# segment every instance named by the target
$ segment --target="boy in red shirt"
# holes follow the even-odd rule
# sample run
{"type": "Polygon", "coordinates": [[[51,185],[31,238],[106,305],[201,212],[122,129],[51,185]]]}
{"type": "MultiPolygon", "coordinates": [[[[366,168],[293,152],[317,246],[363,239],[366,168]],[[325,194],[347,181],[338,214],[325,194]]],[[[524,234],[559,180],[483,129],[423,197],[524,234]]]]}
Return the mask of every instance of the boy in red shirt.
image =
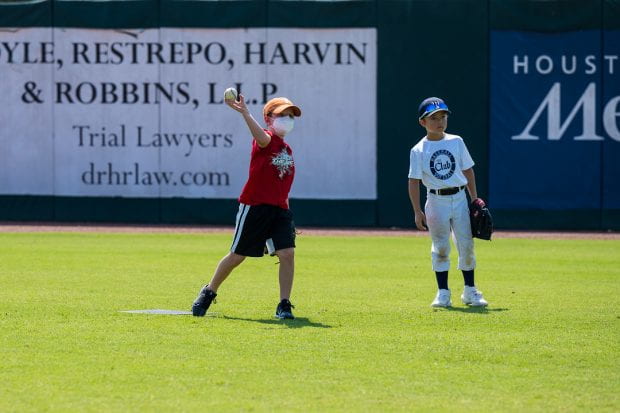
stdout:
{"type": "Polygon", "coordinates": [[[220,261],[210,282],[202,288],[192,307],[193,316],[203,316],[217,295],[218,288],[234,269],[247,257],[262,257],[266,246],[278,256],[280,262],[279,269],[280,301],[277,307],[275,317],[282,319],[294,319],[290,298],[294,274],[295,229],[292,213],[289,208],[288,197],[295,173],[295,167],[290,146],[282,139],[293,129],[294,117],[301,117],[301,110],[288,99],[281,97],[272,99],[263,107],[263,115],[267,128],[263,129],[251,115],[245,103],[244,97],[240,95],[238,100],[226,99],[225,103],[242,115],[253,137],[249,176],[240,196],[234,236],[230,252],[220,261]]]}

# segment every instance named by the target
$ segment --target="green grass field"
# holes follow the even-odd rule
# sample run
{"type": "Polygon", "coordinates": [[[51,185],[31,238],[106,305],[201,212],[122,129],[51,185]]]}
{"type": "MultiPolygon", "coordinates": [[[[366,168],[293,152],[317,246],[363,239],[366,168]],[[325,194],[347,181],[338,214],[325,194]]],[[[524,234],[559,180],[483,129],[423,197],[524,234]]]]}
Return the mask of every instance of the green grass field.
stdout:
{"type": "Polygon", "coordinates": [[[131,314],[118,311],[138,309],[187,309],[230,244],[230,234],[0,233],[0,412],[47,411],[341,411],[616,411],[620,410],[620,240],[549,240],[497,239],[491,242],[477,241],[477,283],[491,305],[486,309],[467,308],[459,302],[463,277],[454,269],[450,276],[454,308],[430,309],[436,286],[430,267],[429,237],[334,237],[302,235],[298,237],[294,294],[296,320],[283,322],[272,318],[278,300],[275,258],[247,259],[224,284],[207,317],[131,314]]]}

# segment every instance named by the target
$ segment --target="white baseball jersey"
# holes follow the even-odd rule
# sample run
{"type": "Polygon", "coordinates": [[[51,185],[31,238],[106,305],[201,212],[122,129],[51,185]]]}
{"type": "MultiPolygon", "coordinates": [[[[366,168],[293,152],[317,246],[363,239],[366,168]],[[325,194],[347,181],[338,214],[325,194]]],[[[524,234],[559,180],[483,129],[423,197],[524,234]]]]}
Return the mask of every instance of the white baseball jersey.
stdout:
{"type": "Polygon", "coordinates": [[[462,138],[459,136],[446,133],[443,139],[438,141],[434,141],[428,140],[426,136],[418,142],[411,150],[410,155],[410,161],[409,178],[414,179],[421,179],[423,184],[429,189],[439,189],[451,187],[459,187],[467,184],[467,180],[462,171],[473,167],[474,163],[462,138]]]}

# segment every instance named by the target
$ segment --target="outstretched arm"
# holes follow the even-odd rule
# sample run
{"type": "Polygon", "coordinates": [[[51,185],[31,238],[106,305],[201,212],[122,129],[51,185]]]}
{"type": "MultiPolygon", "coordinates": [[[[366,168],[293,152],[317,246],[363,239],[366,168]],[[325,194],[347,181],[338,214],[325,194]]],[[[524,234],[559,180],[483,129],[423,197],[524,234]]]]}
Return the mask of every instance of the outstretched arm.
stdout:
{"type": "Polygon", "coordinates": [[[239,100],[230,99],[226,99],[225,102],[228,106],[240,113],[241,113],[253,137],[256,141],[259,147],[263,148],[267,146],[270,142],[271,138],[251,115],[247,106],[243,95],[239,95],[239,100]]]}

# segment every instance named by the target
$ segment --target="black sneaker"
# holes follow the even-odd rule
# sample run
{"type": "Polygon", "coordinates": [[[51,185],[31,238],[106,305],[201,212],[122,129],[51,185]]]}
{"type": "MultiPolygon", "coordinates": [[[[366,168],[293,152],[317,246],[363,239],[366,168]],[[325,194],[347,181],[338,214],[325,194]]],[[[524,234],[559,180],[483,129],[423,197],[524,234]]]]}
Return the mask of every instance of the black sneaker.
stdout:
{"type": "Polygon", "coordinates": [[[217,294],[211,290],[209,290],[206,284],[201,290],[198,296],[194,302],[192,308],[192,312],[193,316],[204,316],[211,303],[215,302],[215,298],[217,294]]]}
{"type": "Polygon", "coordinates": [[[292,313],[292,308],[295,308],[294,307],[289,300],[285,299],[283,299],[278,305],[276,311],[275,317],[281,319],[293,319],[295,318],[292,313]]]}

